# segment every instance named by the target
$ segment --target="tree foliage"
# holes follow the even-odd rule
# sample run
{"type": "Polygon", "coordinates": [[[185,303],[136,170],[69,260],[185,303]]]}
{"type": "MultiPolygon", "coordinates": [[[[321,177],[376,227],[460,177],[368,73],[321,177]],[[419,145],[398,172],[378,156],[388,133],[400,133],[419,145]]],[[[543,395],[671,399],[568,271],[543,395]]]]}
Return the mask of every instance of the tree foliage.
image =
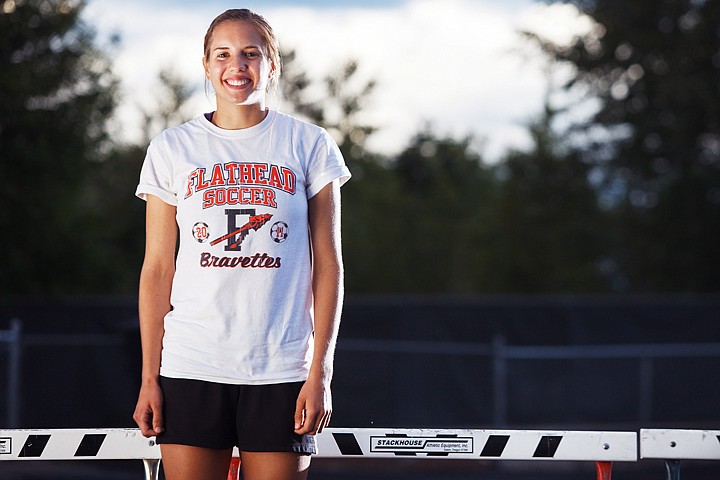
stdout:
{"type": "Polygon", "coordinates": [[[97,173],[88,186],[93,195],[93,202],[102,213],[102,218],[96,223],[99,236],[103,237],[102,245],[111,245],[112,252],[98,251],[99,255],[111,255],[114,261],[106,264],[104,270],[104,283],[95,287],[106,291],[128,293],[137,292],[139,272],[144,250],[145,230],[144,216],[145,202],[133,197],[149,141],[163,130],[180,124],[192,118],[186,107],[194,90],[170,67],[164,67],[158,74],[159,87],[156,93],[156,102],[141,107],[143,137],[138,144],[114,143],[113,147],[98,169],[97,173]]]}
{"type": "Polygon", "coordinates": [[[482,249],[477,248],[477,234],[478,210],[483,208],[490,176],[477,153],[472,150],[470,138],[459,141],[448,138],[437,138],[429,127],[417,134],[397,158],[388,158],[366,151],[366,141],[376,128],[362,123],[362,114],[376,85],[373,80],[363,81],[358,78],[358,62],[351,60],[324,78],[321,98],[311,95],[312,81],[296,65],[294,52],[284,53],[284,98],[290,101],[297,113],[324,127],[334,135],[354,177],[343,189],[343,237],[347,290],[354,292],[471,292],[476,285],[476,268],[469,263],[477,260],[482,249]]]}
{"type": "Polygon", "coordinates": [[[616,217],[613,225],[616,240],[611,247],[617,276],[633,291],[659,290],[698,291],[718,290],[720,282],[716,267],[720,262],[720,0],[680,0],[619,2],[612,0],[565,0],[579,8],[595,22],[595,27],[586,35],[577,38],[567,47],[537,37],[539,44],[555,61],[572,64],[577,72],[569,87],[581,87],[591,96],[600,100],[600,107],[589,123],[580,125],[587,141],[580,152],[595,167],[594,175],[602,180],[603,203],[616,217]],[[592,133],[599,129],[610,133],[612,138],[594,139],[592,133]]]}
{"type": "MultiPolygon", "coordinates": [[[[430,121],[393,157],[370,152],[367,141],[376,128],[363,116],[377,84],[363,79],[358,62],[351,60],[317,81],[300,68],[293,52],[284,52],[284,70],[281,83],[282,109],[323,126],[336,138],[354,178],[343,190],[343,235],[347,291],[355,293],[472,293],[505,292],[534,293],[669,290],[691,291],[716,290],[720,283],[716,270],[720,257],[720,0],[678,0],[630,2],[565,0],[578,6],[596,22],[593,31],[564,47],[530,35],[555,62],[573,64],[576,73],[567,88],[580,89],[601,105],[590,121],[575,125],[567,136],[552,128],[558,113],[549,104],[527,127],[534,144],[528,151],[510,151],[495,165],[486,162],[474,139],[437,136],[430,121]]],[[[161,130],[188,120],[184,108],[192,92],[169,68],[161,71],[158,104],[142,110],[147,138],[135,146],[113,141],[106,126],[118,98],[108,56],[95,45],[93,30],[78,19],[83,3],[28,0],[3,4],[0,22],[0,171],[6,187],[0,193],[4,246],[0,257],[2,293],[135,293],[143,248],[144,204],[132,198],[149,138],[161,130]]]]}
{"type": "Polygon", "coordinates": [[[567,148],[551,126],[558,112],[546,104],[544,112],[528,126],[533,142],[533,148],[528,152],[511,151],[498,167],[502,183],[496,199],[493,243],[488,248],[493,252],[491,268],[499,290],[526,293],[549,292],[593,292],[606,290],[609,285],[603,273],[603,265],[607,260],[607,217],[598,206],[598,196],[590,182],[590,166],[581,159],[579,153],[567,148]]]}
{"type": "Polygon", "coordinates": [[[389,233],[393,234],[386,251],[391,252],[385,273],[377,272],[389,280],[386,289],[407,292],[440,293],[469,293],[486,290],[492,283],[487,275],[489,238],[492,234],[491,219],[495,182],[491,169],[484,163],[480,154],[473,149],[473,137],[458,140],[438,137],[432,132],[432,126],[428,126],[420,132],[389,166],[389,173],[397,178],[398,185],[395,202],[386,206],[389,233]]]}
{"type": "Polygon", "coordinates": [[[149,107],[141,107],[142,119],[142,129],[144,136],[139,145],[147,145],[151,139],[166,129],[180,124],[190,119],[192,115],[185,111],[187,103],[194,92],[193,88],[176,72],[172,66],[165,66],[158,74],[159,87],[156,94],[157,102],[149,107]]]}
{"type": "Polygon", "coordinates": [[[361,161],[366,155],[370,156],[365,147],[367,138],[375,131],[375,127],[365,124],[361,118],[362,111],[376,86],[375,80],[362,81],[357,78],[359,63],[355,60],[349,60],[336,71],[328,73],[323,79],[320,94],[310,92],[313,81],[297,64],[295,51],[291,50],[283,53],[283,75],[281,83],[281,94],[291,111],[306,119],[327,129],[335,138],[345,158],[351,166],[356,161],[361,161]]]}
{"type": "Polygon", "coordinates": [[[111,73],[109,59],[94,45],[94,31],[78,19],[84,4],[75,2],[27,0],[23,2],[4,2],[0,14],[0,171],[5,187],[0,192],[0,222],[3,226],[3,246],[0,257],[3,273],[0,277],[0,291],[46,293],[62,290],[71,291],[93,282],[100,272],[90,260],[95,246],[90,226],[97,212],[87,201],[85,187],[106,150],[108,140],[105,124],[115,105],[116,80],[111,73]]]}

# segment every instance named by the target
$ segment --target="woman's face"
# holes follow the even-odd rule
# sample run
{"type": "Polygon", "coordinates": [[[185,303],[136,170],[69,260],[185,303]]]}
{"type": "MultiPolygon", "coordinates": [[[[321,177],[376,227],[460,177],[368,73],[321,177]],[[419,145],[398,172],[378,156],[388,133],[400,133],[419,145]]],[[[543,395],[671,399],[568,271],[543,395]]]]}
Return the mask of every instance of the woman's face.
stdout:
{"type": "Polygon", "coordinates": [[[265,98],[268,84],[274,73],[275,68],[264,53],[265,47],[263,39],[252,24],[242,21],[226,21],[215,27],[207,53],[203,60],[206,75],[212,84],[215,91],[218,107],[234,105],[249,105],[258,104],[264,109],[265,98]]]}

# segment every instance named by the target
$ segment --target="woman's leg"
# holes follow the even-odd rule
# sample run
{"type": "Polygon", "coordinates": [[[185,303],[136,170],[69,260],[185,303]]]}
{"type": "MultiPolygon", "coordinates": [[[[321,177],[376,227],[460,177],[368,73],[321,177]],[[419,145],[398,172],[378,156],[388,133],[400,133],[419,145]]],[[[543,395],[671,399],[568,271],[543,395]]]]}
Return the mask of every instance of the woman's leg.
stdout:
{"type": "Polygon", "coordinates": [[[278,452],[240,452],[242,474],[244,480],[306,480],[310,464],[311,456],[296,453],[278,452]]]}
{"type": "Polygon", "coordinates": [[[166,480],[227,480],[227,478],[233,449],[213,449],[174,444],[161,444],[162,464],[166,480]]]}

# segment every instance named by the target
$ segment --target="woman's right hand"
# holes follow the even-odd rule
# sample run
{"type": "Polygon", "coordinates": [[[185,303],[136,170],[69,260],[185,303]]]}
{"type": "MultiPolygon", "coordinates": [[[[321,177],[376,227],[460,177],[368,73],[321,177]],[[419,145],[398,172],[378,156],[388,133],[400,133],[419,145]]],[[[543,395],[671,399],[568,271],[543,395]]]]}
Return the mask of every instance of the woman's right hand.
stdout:
{"type": "Polygon", "coordinates": [[[144,437],[151,437],[161,433],[164,429],[162,412],[163,402],[163,395],[160,386],[156,381],[149,383],[144,383],[140,391],[138,400],[133,417],[144,437]]]}

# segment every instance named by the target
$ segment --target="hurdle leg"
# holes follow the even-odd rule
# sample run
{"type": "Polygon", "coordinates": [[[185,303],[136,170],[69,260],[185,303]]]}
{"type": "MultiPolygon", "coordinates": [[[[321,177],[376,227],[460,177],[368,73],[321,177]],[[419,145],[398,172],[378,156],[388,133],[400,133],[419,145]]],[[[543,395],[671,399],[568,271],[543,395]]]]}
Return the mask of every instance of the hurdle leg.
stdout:
{"type": "Polygon", "coordinates": [[[228,474],[227,480],[238,480],[240,471],[240,458],[236,457],[232,457],[228,474]]]}
{"type": "Polygon", "coordinates": [[[159,475],[160,459],[143,459],[143,462],[145,470],[145,474],[146,480],[159,480],[159,475]]]}
{"type": "Polygon", "coordinates": [[[667,480],[680,480],[680,460],[674,459],[665,460],[665,464],[667,473],[667,480]]]}
{"type": "MultiPolygon", "coordinates": [[[[159,475],[160,459],[144,459],[143,461],[144,465],[146,480],[159,480],[159,475]]],[[[236,457],[232,457],[230,465],[227,480],[238,480],[240,471],[240,458],[236,457]]]]}
{"type": "Polygon", "coordinates": [[[612,462],[598,461],[596,463],[597,480],[611,480],[612,466],[612,462]]]}

